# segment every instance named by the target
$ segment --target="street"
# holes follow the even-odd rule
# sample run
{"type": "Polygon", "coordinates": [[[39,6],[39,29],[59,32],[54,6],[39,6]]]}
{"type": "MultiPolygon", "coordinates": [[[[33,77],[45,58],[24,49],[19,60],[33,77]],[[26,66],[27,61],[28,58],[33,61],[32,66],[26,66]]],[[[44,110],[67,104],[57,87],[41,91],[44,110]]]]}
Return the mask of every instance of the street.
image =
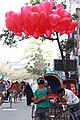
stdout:
{"type": "Polygon", "coordinates": [[[0,120],[31,120],[31,109],[32,107],[31,106],[27,106],[26,104],[26,100],[24,96],[22,99],[22,102],[18,101],[15,103],[13,103],[12,108],[9,107],[9,103],[3,103],[2,108],[0,111],[0,120]]]}

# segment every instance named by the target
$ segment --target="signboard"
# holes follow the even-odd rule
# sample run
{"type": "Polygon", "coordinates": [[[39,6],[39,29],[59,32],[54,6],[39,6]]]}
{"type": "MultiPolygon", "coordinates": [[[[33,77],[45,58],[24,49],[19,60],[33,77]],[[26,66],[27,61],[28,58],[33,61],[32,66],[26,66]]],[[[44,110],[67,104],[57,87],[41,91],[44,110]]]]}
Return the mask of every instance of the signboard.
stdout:
{"type": "MultiPolygon", "coordinates": [[[[67,71],[76,71],[77,67],[77,60],[66,60],[68,61],[64,61],[64,65],[66,66],[67,71]]],[[[56,59],[54,59],[54,70],[63,71],[64,71],[63,63],[62,60],[56,59]]]]}

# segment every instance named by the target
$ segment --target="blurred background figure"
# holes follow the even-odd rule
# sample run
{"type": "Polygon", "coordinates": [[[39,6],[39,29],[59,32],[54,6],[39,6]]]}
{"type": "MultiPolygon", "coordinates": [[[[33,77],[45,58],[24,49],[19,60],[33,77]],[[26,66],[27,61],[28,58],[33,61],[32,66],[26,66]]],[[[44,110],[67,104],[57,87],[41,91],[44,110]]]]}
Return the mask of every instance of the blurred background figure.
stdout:
{"type": "Polygon", "coordinates": [[[5,82],[1,77],[0,82],[0,110],[2,108],[1,105],[2,105],[3,93],[3,91],[4,93],[6,89],[5,84],[5,82]]]}
{"type": "Polygon", "coordinates": [[[24,89],[26,97],[27,104],[28,105],[26,106],[31,105],[32,100],[33,96],[33,92],[31,88],[31,87],[28,82],[26,83],[25,84],[25,89],[24,89]]]}
{"type": "Polygon", "coordinates": [[[18,81],[17,81],[13,84],[12,85],[11,90],[13,94],[14,102],[17,101],[18,95],[20,92],[20,85],[18,81]]]}
{"type": "Polygon", "coordinates": [[[6,98],[7,100],[10,94],[11,85],[9,80],[7,80],[6,83],[6,87],[7,95],[6,93],[6,98]]]}

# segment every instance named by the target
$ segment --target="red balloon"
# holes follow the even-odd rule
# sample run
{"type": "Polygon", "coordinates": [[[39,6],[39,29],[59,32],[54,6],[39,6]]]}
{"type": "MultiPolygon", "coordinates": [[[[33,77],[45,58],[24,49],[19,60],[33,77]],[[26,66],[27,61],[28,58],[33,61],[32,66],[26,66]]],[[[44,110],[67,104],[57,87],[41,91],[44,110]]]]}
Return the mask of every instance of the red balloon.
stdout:
{"type": "Polygon", "coordinates": [[[54,14],[58,15],[58,12],[54,10],[52,10],[51,9],[50,14],[54,14]]]}
{"type": "Polygon", "coordinates": [[[23,6],[21,9],[21,13],[22,17],[23,27],[28,21],[28,16],[27,16],[29,12],[32,12],[32,10],[31,6],[23,6]]]}
{"type": "Polygon", "coordinates": [[[71,29],[71,30],[66,31],[66,35],[67,34],[73,33],[75,29],[71,29]]]}
{"type": "Polygon", "coordinates": [[[35,31],[34,30],[33,37],[36,39],[40,38],[39,37],[39,33],[35,31]]]}
{"type": "Polygon", "coordinates": [[[54,7],[55,3],[52,1],[50,1],[50,9],[51,11],[54,7]]]}
{"type": "Polygon", "coordinates": [[[22,32],[24,32],[26,36],[27,36],[31,35],[25,30],[22,32]]]}
{"type": "Polygon", "coordinates": [[[22,36],[22,32],[18,33],[13,33],[18,36],[22,36]]]}
{"type": "Polygon", "coordinates": [[[50,2],[46,1],[45,2],[41,2],[41,3],[40,6],[41,4],[41,9],[47,13],[50,11],[50,2]]]}
{"type": "Polygon", "coordinates": [[[34,24],[38,24],[39,20],[39,13],[37,12],[29,12],[28,14],[28,18],[30,21],[31,22],[34,24]]]}
{"type": "Polygon", "coordinates": [[[57,9],[56,12],[59,13],[61,9],[62,10],[64,8],[61,7],[57,9]]]}
{"type": "Polygon", "coordinates": [[[6,19],[7,17],[11,17],[12,18],[14,12],[12,11],[8,12],[7,11],[5,15],[6,19]]]}
{"type": "Polygon", "coordinates": [[[58,25],[61,27],[65,28],[69,26],[71,22],[71,19],[69,18],[64,18],[62,19],[61,19],[58,25]]]}
{"type": "Polygon", "coordinates": [[[47,38],[50,38],[52,33],[52,30],[46,30],[46,34],[47,38]]]}
{"type": "Polygon", "coordinates": [[[58,24],[61,19],[59,15],[54,14],[50,14],[49,16],[49,20],[51,24],[55,26],[57,24],[58,24]]]}
{"type": "Polygon", "coordinates": [[[23,15],[28,16],[26,15],[30,12],[32,12],[32,10],[31,6],[23,6],[21,9],[22,16],[23,15]]]}
{"type": "Polygon", "coordinates": [[[8,17],[5,21],[6,23],[6,27],[10,30],[14,32],[17,32],[17,29],[15,23],[12,19],[8,17]]]}
{"type": "Polygon", "coordinates": [[[61,18],[68,17],[69,18],[70,17],[70,13],[65,10],[66,9],[62,9],[57,13],[59,14],[61,18]]]}
{"type": "Polygon", "coordinates": [[[37,5],[32,6],[32,12],[36,12],[40,13],[41,12],[41,8],[39,4],[35,4],[37,5]]]}
{"type": "Polygon", "coordinates": [[[24,31],[28,31],[26,32],[30,34],[28,35],[32,35],[34,33],[35,27],[31,22],[27,22],[29,23],[26,23],[24,27],[24,31]]]}
{"type": "Polygon", "coordinates": [[[67,31],[68,30],[74,29],[78,26],[78,22],[76,21],[72,21],[68,27],[67,31]]]}
{"type": "Polygon", "coordinates": [[[60,29],[60,34],[65,34],[66,32],[66,30],[61,31],[60,29]]]}
{"type": "Polygon", "coordinates": [[[59,30],[60,34],[62,34],[66,33],[66,32],[68,28],[71,23],[71,19],[69,18],[65,18],[61,19],[61,20],[58,25],[60,26],[59,30]]]}
{"type": "Polygon", "coordinates": [[[21,13],[13,13],[13,20],[14,20],[16,24],[20,25],[22,28],[22,22],[21,13]]]}
{"type": "Polygon", "coordinates": [[[55,32],[59,32],[59,30],[60,26],[56,25],[57,26],[53,26],[53,31],[55,32]]]}
{"type": "Polygon", "coordinates": [[[42,25],[37,26],[37,28],[39,32],[40,35],[44,35],[44,34],[46,31],[46,26],[44,24],[42,25]]]}
{"type": "Polygon", "coordinates": [[[41,11],[40,14],[39,23],[40,25],[45,24],[45,23],[47,20],[47,15],[45,11],[41,11]]]}
{"type": "Polygon", "coordinates": [[[65,7],[61,4],[57,4],[56,7],[56,9],[61,8],[65,9],[63,8],[65,7]]]}

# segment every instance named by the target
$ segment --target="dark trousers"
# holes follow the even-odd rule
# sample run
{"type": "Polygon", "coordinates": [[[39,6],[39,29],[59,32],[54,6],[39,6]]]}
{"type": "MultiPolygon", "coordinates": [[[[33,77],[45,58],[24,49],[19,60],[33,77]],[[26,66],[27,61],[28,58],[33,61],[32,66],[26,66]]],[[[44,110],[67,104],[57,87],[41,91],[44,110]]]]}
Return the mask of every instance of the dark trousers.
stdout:
{"type": "Polygon", "coordinates": [[[35,114],[35,120],[50,120],[49,116],[49,112],[48,108],[37,108],[35,114]]]}
{"type": "Polygon", "coordinates": [[[32,100],[32,96],[28,95],[26,95],[27,105],[31,105],[32,100]]]}

